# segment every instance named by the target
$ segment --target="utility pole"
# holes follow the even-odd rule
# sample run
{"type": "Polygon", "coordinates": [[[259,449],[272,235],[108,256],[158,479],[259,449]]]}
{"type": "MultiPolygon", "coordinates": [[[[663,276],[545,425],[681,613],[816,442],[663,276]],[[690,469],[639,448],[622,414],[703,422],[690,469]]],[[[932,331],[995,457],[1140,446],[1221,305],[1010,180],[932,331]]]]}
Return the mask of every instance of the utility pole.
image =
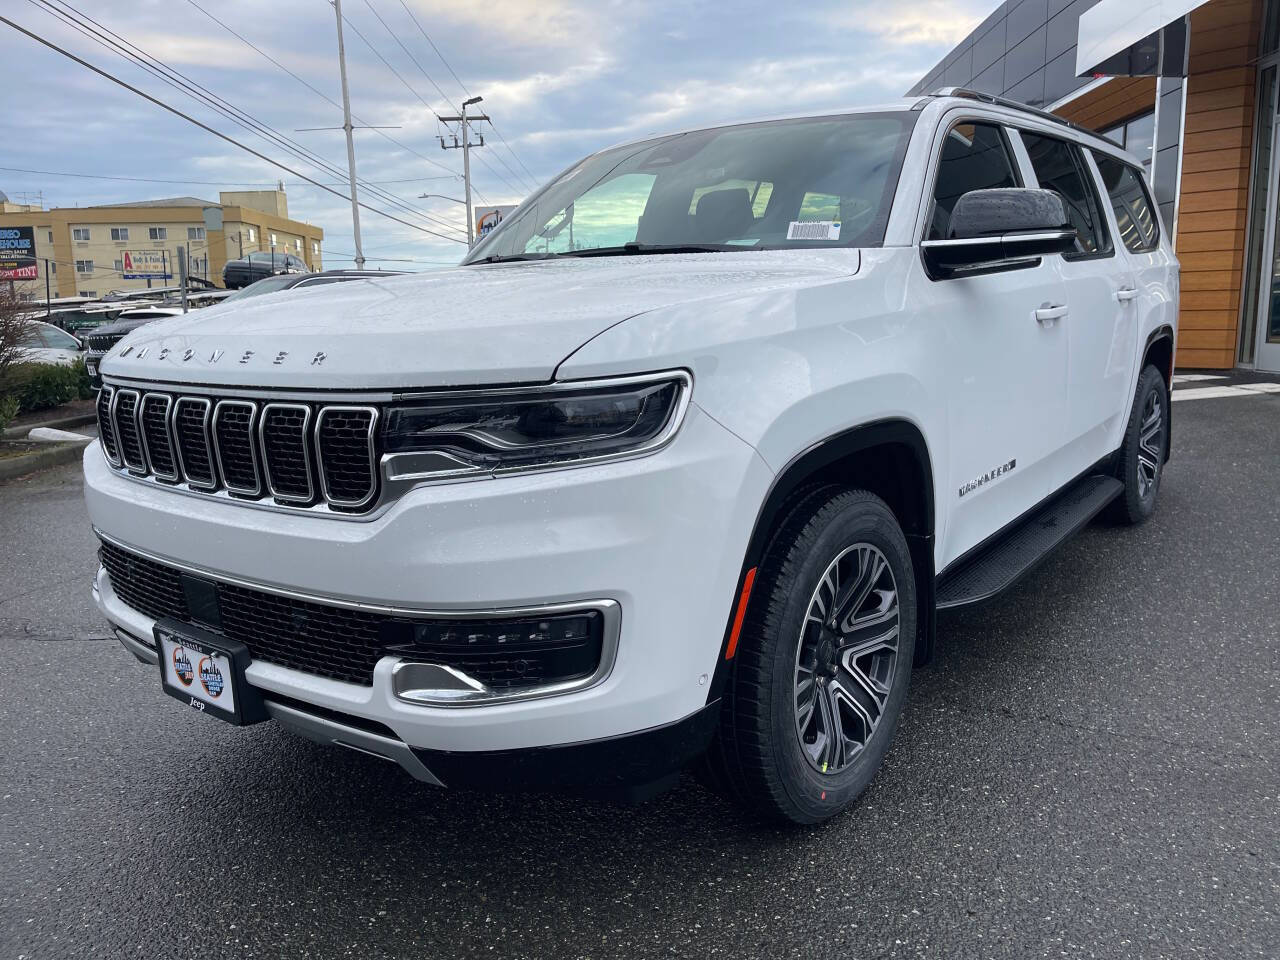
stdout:
{"type": "Polygon", "coordinates": [[[468,246],[474,245],[474,224],[471,183],[469,168],[469,149],[473,146],[485,146],[482,133],[477,144],[471,144],[469,134],[469,120],[478,120],[489,121],[487,115],[481,114],[468,118],[467,107],[482,102],[483,97],[477,96],[463,101],[461,116],[439,117],[442,122],[460,122],[462,134],[461,141],[455,136],[451,145],[446,145],[444,137],[440,138],[442,149],[462,149],[463,153],[468,246]]]}
{"type": "Polygon", "coordinates": [[[340,70],[344,120],[343,128],[345,133],[349,171],[349,181],[353,220],[353,234],[355,249],[354,263],[357,269],[362,269],[365,261],[362,252],[356,179],[356,168],[347,76],[343,35],[343,21],[341,9],[341,0],[333,0],[337,24],[338,53],[340,70]]]}

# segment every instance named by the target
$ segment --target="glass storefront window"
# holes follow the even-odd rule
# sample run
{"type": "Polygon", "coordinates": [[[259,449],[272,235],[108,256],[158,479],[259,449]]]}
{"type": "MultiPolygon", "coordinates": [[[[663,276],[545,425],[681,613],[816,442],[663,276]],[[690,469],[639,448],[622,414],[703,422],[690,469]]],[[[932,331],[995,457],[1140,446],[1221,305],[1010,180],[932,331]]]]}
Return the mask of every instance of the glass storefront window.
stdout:
{"type": "Polygon", "coordinates": [[[1258,103],[1249,227],[1246,242],[1247,267],[1245,275],[1239,358],[1242,363],[1253,363],[1255,358],[1256,327],[1261,286],[1270,283],[1270,277],[1264,275],[1262,260],[1266,230],[1268,191],[1271,175],[1271,159],[1275,105],[1276,66],[1267,66],[1260,74],[1258,90],[1258,103]]]}
{"type": "Polygon", "coordinates": [[[1150,174],[1152,162],[1155,133],[1155,112],[1149,112],[1102,131],[1102,135],[1118,143],[1141,161],[1145,170],[1150,174]]]}

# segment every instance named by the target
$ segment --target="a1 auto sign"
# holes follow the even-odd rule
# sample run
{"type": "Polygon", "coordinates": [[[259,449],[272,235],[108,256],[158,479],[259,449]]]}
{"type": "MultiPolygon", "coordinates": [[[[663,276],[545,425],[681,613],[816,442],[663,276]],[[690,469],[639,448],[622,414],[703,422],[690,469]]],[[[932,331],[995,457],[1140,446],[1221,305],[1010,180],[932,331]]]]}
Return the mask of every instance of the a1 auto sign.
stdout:
{"type": "Polygon", "coordinates": [[[36,279],[38,275],[33,227],[0,227],[0,281],[36,279]]]}
{"type": "Polygon", "coordinates": [[[165,251],[158,250],[138,251],[126,251],[122,254],[122,278],[127,279],[147,279],[158,278],[165,279],[170,278],[169,265],[165,251]]]}

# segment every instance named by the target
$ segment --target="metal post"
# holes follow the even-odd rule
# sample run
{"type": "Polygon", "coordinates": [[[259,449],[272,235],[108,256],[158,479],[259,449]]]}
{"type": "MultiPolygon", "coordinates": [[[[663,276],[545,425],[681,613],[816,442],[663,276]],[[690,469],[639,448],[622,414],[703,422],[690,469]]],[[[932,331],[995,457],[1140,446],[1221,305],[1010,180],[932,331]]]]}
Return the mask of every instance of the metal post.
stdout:
{"type": "Polygon", "coordinates": [[[337,24],[338,50],[344,118],[343,128],[345,133],[349,171],[349,181],[353,220],[353,235],[355,250],[354,262],[357,269],[363,268],[365,261],[362,252],[356,179],[356,169],[346,67],[343,34],[343,22],[341,10],[341,0],[333,0],[337,24]]]}
{"type": "Polygon", "coordinates": [[[44,260],[44,269],[46,285],[46,319],[51,320],[51,290],[49,266],[50,262],[47,257],[44,260]]]}
{"type": "Polygon", "coordinates": [[[177,249],[178,268],[181,292],[181,301],[183,313],[188,312],[187,285],[188,271],[187,256],[189,251],[180,246],[177,249]]]}

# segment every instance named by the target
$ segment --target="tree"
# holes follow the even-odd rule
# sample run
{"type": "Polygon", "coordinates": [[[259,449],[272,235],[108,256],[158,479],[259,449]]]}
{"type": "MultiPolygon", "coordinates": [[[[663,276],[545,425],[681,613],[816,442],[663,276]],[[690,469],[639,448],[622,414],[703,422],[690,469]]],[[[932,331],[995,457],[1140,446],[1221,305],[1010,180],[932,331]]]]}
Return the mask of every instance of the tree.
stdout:
{"type": "Polygon", "coordinates": [[[0,430],[4,427],[17,411],[16,391],[18,386],[18,374],[28,357],[30,326],[30,309],[19,302],[7,286],[0,286],[0,430]]]}

